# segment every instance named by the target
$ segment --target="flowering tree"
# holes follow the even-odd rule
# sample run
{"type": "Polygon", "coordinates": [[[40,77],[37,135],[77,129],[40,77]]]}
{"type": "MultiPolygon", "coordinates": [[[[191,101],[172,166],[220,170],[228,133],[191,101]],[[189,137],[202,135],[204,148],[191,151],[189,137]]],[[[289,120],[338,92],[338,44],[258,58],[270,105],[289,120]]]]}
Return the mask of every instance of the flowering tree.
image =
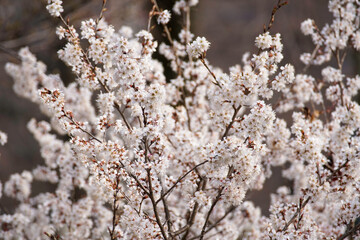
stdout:
{"type": "MultiPolygon", "coordinates": [[[[5,68],[14,80],[14,89],[17,94],[38,104],[50,121],[29,121],[28,127],[40,145],[45,165],[14,175],[0,187],[0,192],[21,202],[13,214],[3,212],[0,216],[0,239],[136,239],[331,239],[360,238],[360,158],[360,105],[353,100],[360,87],[360,75],[346,77],[342,69],[348,50],[360,50],[360,2],[353,0],[329,0],[329,9],[335,19],[320,29],[311,18],[301,24],[302,33],[311,36],[315,46],[313,52],[300,55],[306,67],[313,65],[323,65],[322,78],[317,79],[305,73],[295,75],[294,67],[289,64],[281,64],[283,47],[280,34],[270,34],[277,10],[287,3],[280,0],[274,8],[269,23],[254,41],[258,50],[255,54],[244,53],[243,64],[231,67],[228,72],[212,66],[205,57],[211,44],[203,37],[195,37],[190,31],[190,8],[197,4],[197,0],[178,0],[171,10],[162,10],[154,0],[147,29],[134,34],[128,26],[117,31],[103,19],[106,1],[98,18],[83,21],[79,33],[62,15],[62,0],[48,0],[47,10],[62,22],[56,32],[60,39],[66,39],[67,43],[57,54],[71,68],[77,81],[65,86],[58,75],[48,75],[44,64],[36,60],[27,47],[19,51],[21,65],[8,63],[5,68]],[[281,187],[271,196],[270,217],[263,216],[259,208],[245,198],[248,191],[262,188],[265,180],[271,176],[271,167],[284,165],[283,176],[293,181],[293,187],[281,187]],[[56,191],[30,197],[32,180],[46,181],[56,184],[56,191]],[[172,13],[185,16],[181,31],[175,38],[168,26],[172,13]],[[163,55],[176,75],[175,79],[166,79],[163,64],[151,56],[156,51],[163,55]],[[168,39],[158,45],[151,34],[153,17],[168,39]],[[292,123],[288,124],[277,116],[284,112],[292,113],[292,123]],[[278,101],[271,101],[275,91],[280,97],[278,101]]],[[[6,144],[6,134],[0,133],[0,144],[6,144]]]]}

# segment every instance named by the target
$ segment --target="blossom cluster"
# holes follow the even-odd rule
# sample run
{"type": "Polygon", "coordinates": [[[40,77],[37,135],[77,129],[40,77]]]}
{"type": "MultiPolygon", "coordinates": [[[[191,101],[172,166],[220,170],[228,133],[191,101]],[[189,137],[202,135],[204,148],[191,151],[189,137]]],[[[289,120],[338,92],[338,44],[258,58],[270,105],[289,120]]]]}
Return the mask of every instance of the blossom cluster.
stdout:
{"type": "MultiPolygon", "coordinates": [[[[14,174],[4,184],[0,183],[0,194],[17,200],[19,204],[13,213],[0,212],[0,239],[85,239],[326,239],[360,238],[360,106],[354,99],[360,88],[360,75],[347,76],[343,69],[346,52],[360,50],[360,4],[353,0],[329,0],[329,9],[334,15],[333,23],[325,25],[322,31],[311,18],[301,24],[302,33],[311,36],[315,46],[313,53],[302,54],[300,58],[306,66],[323,64],[320,80],[306,73],[297,74],[290,63],[281,64],[283,45],[280,33],[271,34],[274,18],[254,42],[258,52],[244,54],[242,63],[231,67],[226,71],[214,67],[206,58],[206,52],[210,50],[210,44],[205,37],[194,37],[186,20],[178,34],[170,33],[167,25],[173,13],[190,18],[190,8],[198,4],[197,0],[178,0],[171,10],[161,10],[156,1],[152,1],[155,21],[165,33],[167,40],[159,44],[151,33],[151,28],[134,33],[127,25],[117,31],[102,17],[83,21],[79,31],[67,21],[57,28],[58,38],[67,40],[65,46],[58,51],[59,58],[72,69],[76,81],[65,86],[58,75],[47,74],[46,66],[26,48],[19,50],[20,64],[7,63],[6,70],[14,80],[14,91],[19,95],[37,104],[49,120],[45,121],[30,120],[28,128],[38,142],[44,164],[33,169],[14,174]],[[291,181],[291,185],[281,186],[271,195],[270,216],[263,215],[260,208],[247,198],[250,192],[262,189],[274,166],[283,166],[282,176],[291,181]],[[31,195],[31,186],[34,181],[50,182],[56,187],[55,191],[31,195]],[[169,77],[162,62],[154,58],[155,51],[163,55],[174,74],[169,77]],[[288,113],[293,119],[287,122],[281,118],[281,113],[288,113]]],[[[62,20],[62,0],[49,0],[47,8],[50,14],[62,20]]],[[[6,135],[0,131],[0,145],[6,144],[6,135]]],[[[284,4],[280,0],[272,15],[284,4]]]]}

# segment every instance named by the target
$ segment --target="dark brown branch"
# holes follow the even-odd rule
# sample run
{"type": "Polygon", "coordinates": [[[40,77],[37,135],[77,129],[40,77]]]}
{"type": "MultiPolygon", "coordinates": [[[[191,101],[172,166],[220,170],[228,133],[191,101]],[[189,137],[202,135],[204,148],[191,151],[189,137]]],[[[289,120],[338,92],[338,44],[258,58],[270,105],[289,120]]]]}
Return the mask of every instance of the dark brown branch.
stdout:
{"type": "MultiPolygon", "coordinates": [[[[151,169],[146,169],[148,181],[148,188],[149,190],[148,195],[151,201],[153,207],[153,211],[156,219],[157,224],[159,227],[163,238],[166,240],[168,239],[166,232],[162,223],[160,217],[157,207],[157,205],[154,194],[153,189],[151,171],[151,169]]],[[[145,136],[143,143],[144,143],[145,153],[144,151],[145,158],[145,162],[149,162],[148,155],[148,151],[149,151],[146,137],[145,136]]],[[[144,118],[144,123],[146,127],[146,121],[144,118]]],[[[143,111],[144,116],[145,118],[144,109],[143,111]]],[[[170,228],[169,231],[170,233],[170,228]]]]}
{"type": "Polygon", "coordinates": [[[109,232],[110,234],[111,240],[115,240],[116,238],[116,236],[114,236],[115,228],[117,224],[116,219],[116,215],[118,210],[117,205],[117,195],[119,191],[118,186],[119,188],[119,179],[117,175],[116,180],[116,188],[113,197],[114,197],[113,204],[113,216],[112,223],[112,227],[111,231],[109,228],[109,232]]]}
{"type": "Polygon", "coordinates": [[[115,101],[114,100],[114,105],[116,110],[118,111],[126,126],[129,131],[133,130],[132,129],[132,128],[128,122],[120,108],[119,104],[115,101]]]}
{"type": "MultiPolygon", "coordinates": [[[[173,54],[174,52],[176,67],[177,65],[177,72],[178,76],[182,75],[182,71],[179,57],[178,56],[176,53],[176,48],[174,44],[174,42],[171,36],[170,31],[167,25],[166,24],[162,24],[164,31],[169,42],[172,48],[173,54]]],[[[157,0],[151,0],[152,4],[153,3],[156,10],[157,11],[160,13],[161,11],[157,2],[157,0]]],[[[148,30],[150,30],[149,28],[148,30]]]]}
{"type": "MultiPolygon", "coordinates": [[[[153,189],[151,177],[151,173],[150,169],[147,169],[148,178],[149,190],[149,197],[151,201],[153,208],[153,209],[157,224],[159,227],[162,235],[165,240],[169,239],[168,238],[163,225],[161,222],[160,216],[158,211],[157,208],[156,201],[155,201],[153,189]]],[[[145,155],[146,157],[146,154],[145,155]]]]}
{"type": "MultiPolygon", "coordinates": [[[[185,233],[182,237],[182,240],[185,240],[187,237],[193,224],[194,224],[196,215],[200,207],[198,202],[195,202],[193,209],[190,213],[190,215],[188,219],[187,220],[187,224],[185,227],[186,232],[185,233]]],[[[195,192],[199,191],[200,189],[204,190],[206,186],[206,179],[202,178],[198,184],[197,188],[195,192]]]]}
{"type": "Polygon", "coordinates": [[[351,224],[353,225],[353,227],[349,226],[348,227],[344,234],[337,238],[337,240],[343,240],[349,236],[353,236],[360,228],[360,221],[359,217],[355,220],[355,224],[351,224]]]}
{"type": "MultiPolygon", "coordinates": [[[[301,200],[301,199],[297,210],[290,220],[287,222],[282,230],[282,231],[286,231],[291,224],[291,223],[295,221],[296,217],[298,217],[301,213],[305,207],[311,199],[310,195],[303,203],[301,200]]],[[[335,170],[333,170],[333,173],[329,176],[328,176],[326,180],[329,181],[335,176],[346,166],[349,161],[349,159],[347,159],[345,163],[340,166],[335,170]]],[[[319,181],[320,185],[322,185],[327,181],[322,182],[319,181]]]]}
{"type": "Polygon", "coordinates": [[[223,220],[232,212],[236,209],[236,206],[231,206],[225,213],[224,215],[209,226],[205,232],[206,233],[210,231],[214,228],[223,220]]]}
{"type": "MultiPolygon", "coordinates": [[[[213,229],[213,228],[217,227],[220,222],[227,217],[230,213],[236,209],[236,206],[231,206],[225,213],[224,215],[213,223],[212,223],[210,227],[209,226],[205,232],[206,233],[207,233],[213,229]]],[[[200,235],[193,237],[187,240],[194,240],[198,238],[200,238],[201,235],[200,235]]]]}
{"type": "MultiPolygon", "coordinates": [[[[171,238],[173,237],[171,233],[172,233],[172,224],[171,217],[168,205],[166,199],[167,198],[162,198],[162,201],[164,208],[165,213],[166,221],[168,227],[168,231],[171,238]]],[[[161,195],[163,195],[163,186],[161,190],[161,195]]],[[[162,182],[160,177],[159,180],[162,186],[162,182]]]]}
{"type": "Polygon", "coordinates": [[[160,202],[162,199],[163,198],[167,196],[165,195],[167,195],[175,188],[177,184],[183,180],[186,176],[192,172],[197,168],[202,165],[208,162],[208,160],[207,160],[203,162],[199,164],[198,164],[191,169],[182,176],[175,182],[173,186],[168,189],[156,202],[156,204],[160,202]]]}
{"type": "Polygon", "coordinates": [[[221,138],[221,140],[224,140],[227,135],[228,135],[229,131],[230,130],[232,126],[235,121],[237,115],[242,106],[241,105],[238,107],[233,106],[234,110],[234,114],[233,114],[231,122],[230,122],[226,128],[224,133],[221,138]]]}
{"type": "Polygon", "coordinates": [[[100,143],[102,143],[102,141],[94,136],[93,134],[89,132],[84,129],[74,120],[72,116],[68,116],[68,115],[63,109],[62,111],[64,115],[64,117],[65,117],[74,124],[77,128],[91,137],[91,139],[93,139],[100,143]]]}
{"type": "Polygon", "coordinates": [[[282,3],[282,0],[278,0],[278,2],[276,6],[275,5],[272,11],[269,23],[267,27],[264,24],[264,33],[270,30],[272,27],[275,20],[275,15],[276,13],[279,9],[289,3],[286,1],[282,3]]]}
{"type": "Polygon", "coordinates": [[[200,56],[200,58],[199,58],[202,63],[208,71],[213,78],[215,82],[212,82],[216,85],[221,88],[222,88],[215,75],[210,69],[206,62],[205,63],[205,59],[204,56],[200,56]]]}
{"type": "Polygon", "coordinates": [[[282,230],[282,231],[286,231],[291,224],[295,221],[296,217],[301,214],[303,210],[310,200],[312,198],[309,196],[302,204],[302,200],[300,198],[300,202],[296,212],[295,213],[292,217],[285,225],[282,230]]]}
{"type": "Polygon", "coordinates": [[[325,180],[329,181],[339,174],[342,169],[347,166],[347,165],[349,161],[349,159],[346,159],[345,163],[344,163],[335,170],[333,168],[332,172],[333,171],[331,175],[327,177],[327,179],[325,180]]]}
{"type": "Polygon", "coordinates": [[[206,232],[206,228],[208,224],[210,217],[210,216],[216,205],[219,201],[221,197],[223,191],[225,187],[221,187],[223,188],[219,189],[218,193],[208,212],[203,226],[201,232],[200,236],[200,240],[203,240],[204,236],[206,232]]]}

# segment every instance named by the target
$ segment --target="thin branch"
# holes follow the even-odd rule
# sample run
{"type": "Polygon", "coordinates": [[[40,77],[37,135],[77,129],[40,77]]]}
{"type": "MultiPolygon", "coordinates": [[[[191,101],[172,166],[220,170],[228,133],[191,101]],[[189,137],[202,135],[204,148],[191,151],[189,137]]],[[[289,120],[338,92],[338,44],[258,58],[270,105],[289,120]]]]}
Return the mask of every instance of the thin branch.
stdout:
{"type": "MultiPolygon", "coordinates": [[[[150,199],[152,204],[153,210],[156,220],[157,224],[159,227],[162,235],[165,240],[169,239],[168,238],[166,232],[162,223],[160,217],[157,207],[157,205],[154,194],[152,182],[151,169],[149,168],[147,169],[146,169],[148,181],[148,188],[149,190],[148,195],[150,199]]],[[[143,141],[145,150],[144,154],[146,163],[149,162],[148,155],[148,150],[149,152],[147,141],[146,136],[145,136],[143,141]]],[[[144,123],[146,127],[146,121],[144,112],[144,108],[143,110],[144,118],[144,123]]],[[[168,228],[169,232],[171,231],[168,228]]]]}
{"type": "Polygon", "coordinates": [[[5,47],[0,44],[0,51],[5,53],[6,54],[7,54],[12,57],[18,60],[19,61],[21,61],[21,59],[18,54],[14,51],[5,47]]]}
{"type": "Polygon", "coordinates": [[[103,17],[103,13],[107,10],[106,7],[107,0],[103,0],[102,5],[102,6],[98,19],[96,19],[96,24],[98,24],[103,17]]]}
{"type": "MultiPolygon", "coordinates": [[[[207,233],[213,229],[213,228],[217,227],[220,222],[227,217],[230,213],[236,209],[236,206],[231,206],[225,213],[224,215],[213,223],[212,223],[210,227],[209,226],[205,232],[206,233],[207,233]]],[[[199,235],[194,237],[193,237],[187,240],[194,240],[201,237],[201,235],[199,235]]]]}
{"type": "Polygon", "coordinates": [[[355,221],[355,225],[354,223],[353,227],[348,228],[344,234],[337,238],[337,240],[343,240],[349,236],[351,236],[355,234],[360,228],[360,221],[359,216],[355,221]]]}
{"type": "Polygon", "coordinates": [[[115,240],[117,238],[114,235],[116,224],[117,226],[116,219],[116,215],[118,210],[117,205],[117,196],[119,189],[118,191],[119,183],[119,179],[117,175],[116,180],[116,189],[113,196],[114,197],[113,204],[113,214],[112,223],[112,227],[111,231],[109,228],[109,232],[110,234],[111,240],[115,240]]]}
{"type": "MultiPolygon", "coordinates": [[[[286,231],[291,224],[291,223],[295,221],[296,217],[298,217],[301,213],[305,207],[311,199],[311,196],[310,196],[302,203],[301,199],[297,210],[290,220],[287,222],[282,230],[282,231],[286,231]]],[[[347,159],[345,163],[340,166],[335,170],[334,171],[330,176],[328,176],[326,180],[328,181],[330,180],[335,176],[341,171],[341,169],[345,167],[349,161],[349,159],[347,159]]],[[[323,181],[325,182],[319,183],[322,185],[327,181],[323,181]]]]}
{"type": "Polygon", "coordinates": [[[206,218],[203,226],[201,232],[200,236],[200,240],[203,240],[204,236],[206,232],[206,228],[210,218],[210,216],[216,205],[219,201],[221,197],[223,191],[225,187],[221,187],[223,188],[219,189],[218,193],[208,212],[206,216],[206,218]]]}
{"type": "Polygon", "coordinates": [[[229,131],[231,128],[233,124],[234,123],[238,113],[242,106],[241,105],[237,107],[233,106],[234,110],[234,114],[233,114],[231,122],[228,124],[223,135],[222,134],[221,140],[224,140],[227,135],[228,135],[229,131]]]}
{"type": "Polygon", "coordinates": [[[222,88],[215,75],[210,69],[206,62],[205,61],[204,56],[200,56],[199,58],[202,63],[206,68],[215,81],[216,82],[212,82],[216,85],[221,88],[222,88]]]}
{"type": "Polygon", "coordinates": [[[307,72],[307,71],[310,66],[312,61],[315,59],[316,55],[317,54],[319,49],[320,49],[320,45],[318,44],[317,44],[312,53],[310,59],[303,69],[303,72],[307,72]]]}
{"type": "Polygon", "coordinates": [[[178,178],[178,179],[173,185],[173,186],[168,189],[156,202],[157,205],[162,199],[163,198],[164,198],[175,188],[177,184],[181,182],[186,176],[195,170],[195,169],[208,162],[208,160],[207,160],[203,162],[199,164],[198,164],[188,171],[182,176],[178,178]]]}
{"type": "MultiPolygon", "coordinates": [[[[166,218],[166,222],[168,227],[168,231],[171,238],[173,237],[171,233],[172,231],[172,225],[171,216],[169,210],[168,204],[167,203],[166,198],[162,198],[162,202],[164,207],[165,216],[166,218]]],[[[162,186],[162,181],[160,177],[159,179],[161,186],[162,186]]],[[[162,187],[161,192],[162,195],[163,193],[163,187],[162,187]]]]}
{"type": "MultiPolygon", "coordinates": [[[[151,177],[151,173],[150,169],[147,169],[148,178],[149,190],[149,197],[151,201],[153,208],[153,209],[157,224],[159,227],[162,235],[165,240],[169,239],[168,238],[163,225],[161,222],[161,221],[157,208],[156,201],[155,201],[153,189],[151,177]]],[[[145,155],[146,157],[146,154],[145,155]]]]}
{"type": "Polygon", "coordinates": [[[232,212],[236,209],[236,206],[231,206],[225,213],[224,215],[213,223],[212,223],[210,227],[209,226],[205,232],[206,233],[210,231],[214,228],[223,220],[232,212]]]}
{"type": "Polygon", "coordinates": [[[93,139],[97,141],[97,142],[102,143],[102,141],[96,137],[91,133],[84,129],[74,120],[72,116],[68,116],[68,115],[63,109],[62,111],[65,117],[69,120],[79,129],[83,132],[90,136],[92,140],[93,139]]]}
{"type": "MultiPolygon", "coordinates": [[[[194,224],[196,215],[198,211],[200,206],[198,202],[196,201],[194,205],[193,209],[190,213],[189,217],[187,220],[187,224],[185,227],[185,231],[186,231],[184,235],[182,236],[182,240],[185,240],[187,237],[193,224],[194,224]]],[[[202,178],[201,177],[200,183],[199,181],[196,191],[192,194],[195,195],[195,193],[201,189],[204,190],[206,186],[206,179],[202,178]]]]}
{"type": "MultiPolygon", "coordinates": [[[[206,228],[209,221],[210,216],[216,205],[220,199],[225,186],[223,186],[223,187],[219,189],[218,193],[207,214],[205,222],[202,228],[202,230],[200,236],[200,240],[202,240],[206,232],[206,228]]],[[[235,121],[237,115],[242,106],[241,105],[237,107],[233,106],[234,110],[234,115],[233,113],[232,119],[228,126],[226,128],[224,133],[221,138],[221,140],[224,140],[232,126],[235,121]]],[[[229,167],[227,178],[229,178],[233,172],[234,168],[231,164],[229,167]]]]}
{"type": "MultiPolygon", "coordinates": [[[[174,44],[174,42],[171,36],[170,31],[167,25],[166,24],[162,24],[164,31],[169,42],[172,47],[173,53],[175,57],[175,64],[176,62],[178,76],[182,75],[182,72],[180,60],[176,53],[176,49],[177,50],[174,44]]],[[[149,0],[153,3],[156,10],[156,11],[160,13],[161,11],[157,2],[157,0],[149,0]]]]}
{"type": "Polygon", "coordinates": [[[270,30],[272,27],[275,20],[275,15],[276,13],[279,9],[289,3],[286,1],[282,3],[281,4],[282,0],[278,0],[278,2],[276,6],[275,5],[272,11],[269,23],[267,27],[264,24],[264,33],[270,30]]]}
{"type": "Polygon", "coordinates": [[[301,198],[300,201],[299,205],[297,209],[297,210],[290,220],[286,223],[282,230],[282,231],[286,231],[290,225],[294,222],[297,216],[302,213],[303,210],[310,200],[312,198],[309,196],[302,204],[301,198]]]}
{"type": "Polygon", "coordinates": [[[325,180],[329,181],[333,178],[338,174],[340,173],[341,169],[342,169],[347,166],[347,165],[349,161],[349,159],[346,159],[345,163],[344,163],[335,170],[331,170],[333,171],[331,175],[327,177],[327,179],[325,180]]]}
{"type": "Polygon", "coordinates": [[[120,108],[120,105],[115,101],[114,100],[114,105],[116,110],[117,110],[124,122],[126,126],[129,131],[132,131],[132,127],[131,126],[128,122],[126,118],[120,108]]]}

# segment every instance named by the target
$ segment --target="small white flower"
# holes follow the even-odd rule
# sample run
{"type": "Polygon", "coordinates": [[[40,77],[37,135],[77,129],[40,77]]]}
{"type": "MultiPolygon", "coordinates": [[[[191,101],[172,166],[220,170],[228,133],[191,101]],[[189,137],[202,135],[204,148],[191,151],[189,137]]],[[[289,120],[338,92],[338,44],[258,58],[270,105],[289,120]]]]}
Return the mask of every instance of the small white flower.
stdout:
{"type": "Polygon", "coordinates": [[[131,27],[127,26],[123,26],[118,30],[120,31],[118,31],[120,35],[126,38],[131,38],[133,35],[133,31],[131,27]]]}
{"type": "Polygon", "coordinates": [[[179,38],[182,43],[188,42],[192,40],[194,36],[194,34],[193,34],[189,31],[187,31],[183,29],[182,29],[179,34],[179,38]]]}
{"type": "Polygon", "coordinates": [[[92,19],[88,19],[90,20],[82,21],[81,26],[81,32],[82,38],[87,39],[91,39],[89,38],[95,37],[96,24],[94,20],[92,19]]]}
{"type": "Polygon", "coordinates": [[[66,34],[66,29],[64,27],[60,26],[59,25],[56,29],[56,34],[59,38],[60,40],[64,38],[65,38],[66,34]]]}
{"type": "Polygon", "coordinates": [[[302,32],[303,32],[304,35],[310,35],[314,33],[314,21],[312,19],[308,19],[306,20],[301,23],[301,27],[300,27],[302,32]]]}
{"type": "Polygon", "coordinates": [[[197,37],[195,41],[194,41],[190,44],[188,46],[187,50],[190,56],[194,57],[198,57],[208,50],[210,46],[210,42],[207,41],[205,37],[197,37]]]}
{"type": "Polygon", "coordinates": [[[62,0],[48,0],[48,5],[46,7],[49,12],[51,16],[55,17],[59,17],[60,15],[64,10],[62,6],[62,0]]]}
{"type": "Polygon", "coordinates": [[[352,40],[355,49],[358,50],[360,50],[360,31],[358,31],[352,35],[352,39],[353,41],[352,40]]]}
{"type": "Polygon", "coordinates": [[[180,15],[183,10],[186,6],[186,2],[183,0],[179,0],[181,1],[177,1],[174,5],[173,10],[177,15],[180,15]]]}
{"type": "Polygon", "coordinates": [[[158,17],[157,20],[158,24],[164,24],[164,25],[168,23],[169,22],[171,18],[171,14],[170,11],[166,10],[165,10],[161,12],[160,12],[158,17]]]}
{"type": "Polygon", "coordinates": [[[333,68],[334,67],[327,66],[329,67],[324,68],[321,73],[325,81],[330,83],[335,82],[341,82],[344,76],[341,72],[341,70],[333,68]]]}
{"type": "Polygon", "coordinates": [[[7,142],[7,134],[1,131],[0,132],[0,145],[5,145],[7,142]]]}
{"type": "Polygon", "coordinates": [[[270,36],[269,32],[265,32],[267,33],[261,34],[257,37],[256,38],[255,43],[256,47],[257,47],[263,50],[266,49],[270,48],[273,42],[272,39],[271,34],[270,36]]]}

